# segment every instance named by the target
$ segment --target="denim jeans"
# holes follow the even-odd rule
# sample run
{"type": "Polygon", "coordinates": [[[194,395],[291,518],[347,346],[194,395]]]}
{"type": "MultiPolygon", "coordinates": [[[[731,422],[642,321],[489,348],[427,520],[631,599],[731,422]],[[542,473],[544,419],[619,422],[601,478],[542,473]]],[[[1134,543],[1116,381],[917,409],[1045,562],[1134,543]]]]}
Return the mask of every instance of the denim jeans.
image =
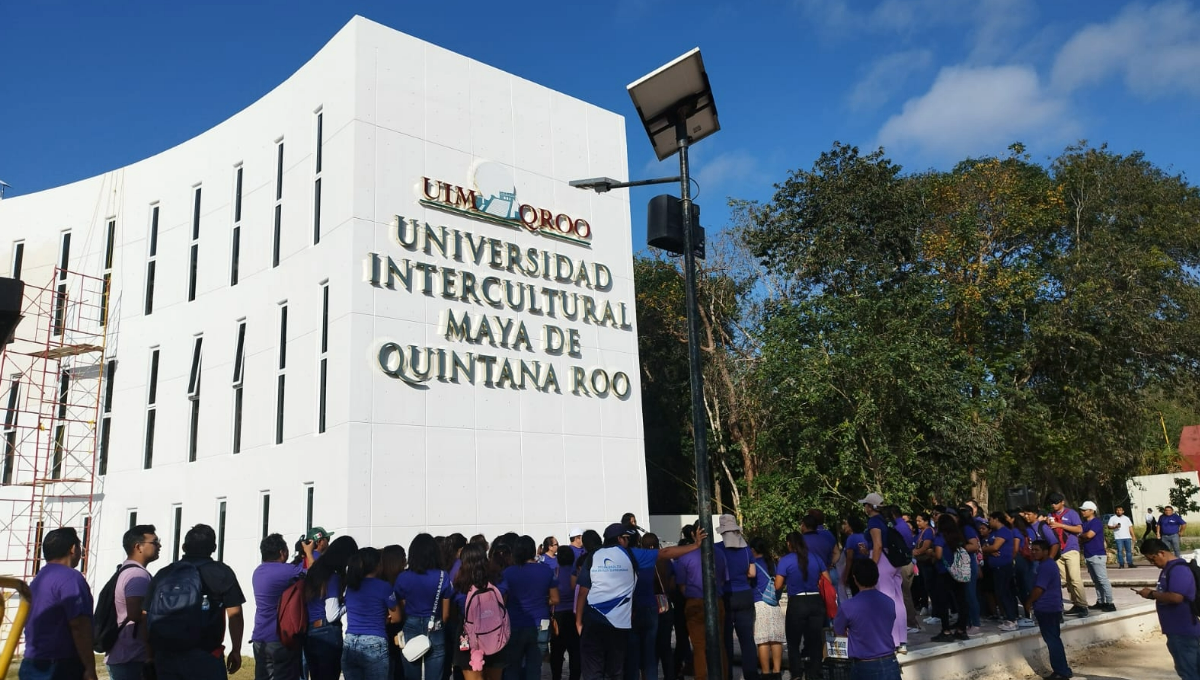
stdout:
{"type": "Polygon", "coordinates": [[[252,646],[255,663],[255,680],[300,680],[300,650],[290,650],[279,641],[273,642],[253,642],[252,646]]]}
{"type": "MultiPolygon", "coordinates": [[[[726,657],[732,663],[734,653],[733,644],[734,632],[736,632],[743,659],[757,659],[757,647],[754,641],[754,626],[755,620],[754,595],[752,590],[727,593],[725,600],[724,642],[726,657]]],[[[744,680],[757,680],[757,663],[742,662],[744,680]]]]}
{"type": "Polygon", "coordinates": [[[1167,647],[1173,659],[1175,670],[1182,680],[1200,680],[1200,638],[1185,635],[1173,634],[1167,634],[1167,647]]]}
{"type": "Polygon", "coordinates": [[[142,680],[144,662],[138,661],[116,664],[107,664],[110,680],[142,680]]]}
{"type": "Polygon", "coordinates": [[[1042,612],[1034,611],[1035,617],[1039,626],[1042,639],[1046,645],[1052,670],[1059,675],[1070,678],[1073,674],[1068,664],[1064,645],[1061,639],[1061,627],[1062,613],[1057,611],[1053,612],[1042,612]]]}
{"type": "Polygon", "coordinates": [[[18,680],[79,680],[83,674],[83,666],[81,661],[77,658],[54,660],[22,659],[19,669],[18,680]]]}
{"type": "Polygon", "coordinates": [[[347,634],[344,639],[342,657],[342,672],[345,680],[387,680],[389,673],[388,643],[383,636],[347,634]]]}
{"type": "Polygon", "coordinates": [[[158,680],[226,680],[228,676],[224,659],[218,655],[198,649],[181,652],[157,651],[153,661],[158,680]]]}
{"type": "MultiPolygon", "coordinates": [[[[980,605],[978,595],[978,583],[980,575],[979,566],[973,554],[971,556],[971,577],[969,582],[965,584],[966,615],[967,613],[968,626],[975,627],[981,626],[980,609],[980,605]]],[[[960,608],[959,612],[960,618],[964,613],[960,608]]]]}
{"type": "Polygon", "coordinates": [[[410,616],[405,619],[403,630],[405,639],[413,639],[421,635],[428,635],[430,643],[430,650],[414,664],[406,659],[401,660],[405,680],[440,680],[445,657],[445,643],[444,630],[440,629],[430,632],[428,628],[431,617],[422,617],[410,616]]]}
{"type": "Polygon", "coordinates": [[[1100,604],[1110,604],[1114,603],[1111,585],[1107,573],[1107,555],[1100,555],[1085,558],[1087,568],[1092,580],[1095,585],[1097,596],[1097,602],[1100,604]]]}
{"type": "Polygon", "coordinates": [[[992,567],[992,575],[994,594],[1003,615],[1005,621],[1012,622],[1017,620],[1017,601],[1013,591],[1014,567],[1011,563],[992,567]]]}
{"type": "Polygon", "coordinates": [[[877,659],[862,661],[853,661],[850,673],[850,680],[901,680],[901,673],[897,658],[894,655],[877,659]]]}
{"type": "Polygon", "coordinates": [[[656,606],[635,608],[632,614],[632,628],[630,633],[624,671],[626,680],[639,680],[643,671],[649,679],[656,680],[658,675],[657,665],[658,661],[656,649],[659,615],[656,606]]]}
{"type": "MultiPolygon", "coordinates": [[[[1033,586],[1035,580],[1034,563],[1022,556],[1018,554],[1015,559],[1014,566],[1014,572],[1017,591],[1018,601],[1022,603],[1026,601],[1032,592],[1033,586]]],[[[1026,615],[1030,614],[1026,611],[1026,615]]]]}
{"type": "Polygon", "coordinates": [[[342,626],[338,624],[326,624],[316,628],[310,628],[305,638],[304,649],[310,680],[338,680],[341,674],[341,660],[343,644],[342,639],[342,626]]]}
{"type": "Polygon", "coordinates": [[[1131,539],[1115,539],[1118,566],[1133,566],[1132,547],[1133,540],[1131,539]]]}
{"type": "Polygon", "coordinates": [[[503,680],[537,680],[540,676],[542,654],[538,644],[538,636],[539,630],[537,626],[512,627],[505,653],[508,658],[506,667],[503,672],[503,680]]]}
{"type": "Polygon", "coordinates": [[[1162,536],[1162,540],[1171,550],[1175,557],[1180,557],[1180,541],[1179,534],[1164,534],[1162,536]]]}

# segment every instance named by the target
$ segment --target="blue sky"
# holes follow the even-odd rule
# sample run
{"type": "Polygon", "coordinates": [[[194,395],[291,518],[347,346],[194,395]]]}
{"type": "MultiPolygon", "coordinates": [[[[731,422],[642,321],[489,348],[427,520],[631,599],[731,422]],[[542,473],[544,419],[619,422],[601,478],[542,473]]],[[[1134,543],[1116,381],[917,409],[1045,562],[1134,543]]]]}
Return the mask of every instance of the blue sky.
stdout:
{"type": "MultiPolygon", "coordinates": [[[[656,162],[624,88],[626,84],[693,47],[702,48],[724,129],[696,146],[693,156],[705,226],[718,229],[727,218],[726,197],[767,200],[789,170],[807,167],[836,140],[871,148],[883,144],[892,158],[911,170],[947,168],[968,155],[1001,154],[1010,142],[1021,140],[1039,161],[1055,156],[1068,143],[1085,138],[1123,152],[1142,149],[1155,164],[1196,177],[1200,169],[1200,5],[1179,0],[1143,3],[1011,0],[883,0],[879,2],[818,0],[744,2],[617,0],[606,2],[315,2],[310,0],[178,3],[74,3],[48,0],[0,4],[0,178],[12,185],[9,196],[50,188],[137,161],[194,136],[255,101],[304,63],[355,13],[627,116],[631,173],[636,177],[675,173],[675,165],[656,162]]],[[[644,203],[660,189],[634,190],[634,248],[644,244],[644,203]]]]}

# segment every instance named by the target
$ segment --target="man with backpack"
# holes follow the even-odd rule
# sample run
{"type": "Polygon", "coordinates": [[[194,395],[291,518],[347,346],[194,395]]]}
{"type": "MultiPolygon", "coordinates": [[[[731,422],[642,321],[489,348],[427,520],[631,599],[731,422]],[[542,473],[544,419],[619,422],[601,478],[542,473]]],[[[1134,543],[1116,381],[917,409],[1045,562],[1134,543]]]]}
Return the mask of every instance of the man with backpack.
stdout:
{"type": "Polygon", "coordinates": [[[146,596],[149,641],[154,653],[154,665],[158,680],[223,680],[241,667],[241,651],[244,623],[241,607],[245,599],[235,574],[228,566],[211,558],[216,549],[216,533],[210,525],[196,524],[184,536],[182,559],[161,569],[153,578],[146,596]],[[225,624],[228,619],[230,649],[228,655],[224,655],[225,624]]]}
{"type": "Polygon", "coordinates": [[[143,666],[148,662],[146,645],[147,631],[144,608],[146,594],[150,588],[151,576],[145,566],[158,559],[161,546],[154,525],[137,525],[125,532],[122,542],[127,557],[101,592],[97,606],[94,629],[98,650],[106,652],[105,662],[112,680],[142,680],[143,666]]]}
{"type": "Polygon", "coordinates": [[[1173,659],[1176,672],[1185,680],[1200,678],[1200,621],[1197,617],[1197,582],[1196,573],[1200,568],[1175,556],[1165,542],[1157,538],[1143,540],[1140,549],[1143,556],[1161,570],[1156,588],[1142,588],[1138,594],[1144,598],[1154,600],[1161,630],[1167,639],[1167,648],[1173,659]]]}
{"type": "Polygon", "coordinates": [[[267,536],[260,543],[261,564],[255,569],[252,578],[252,586],[256,604],[256,610],[251,639],[256,666],[256,680],[299,680],[301,669],[299,647],[290,648],[281,641],[277,627],[280,599],[285,590],[305,574],[313,554],[315,541],[311,539],[301,543],[305,558],[300,564],[289,563],[289,548],[282,535],[275,533],[267,536]]]}
{"type": "Polygon", "coordinates": [[[56,680],[96,680],[92,619],[93,603],[92,594],[84,576],[76,569],[82,558],[81,542],[74,528],[64,527],[47,532],[42,541],[42,553],[46,562],[29,585],[32,603],[24,630],[25,648],[18,675],[21,680],[40,680],[47,677],[56,680]]]}

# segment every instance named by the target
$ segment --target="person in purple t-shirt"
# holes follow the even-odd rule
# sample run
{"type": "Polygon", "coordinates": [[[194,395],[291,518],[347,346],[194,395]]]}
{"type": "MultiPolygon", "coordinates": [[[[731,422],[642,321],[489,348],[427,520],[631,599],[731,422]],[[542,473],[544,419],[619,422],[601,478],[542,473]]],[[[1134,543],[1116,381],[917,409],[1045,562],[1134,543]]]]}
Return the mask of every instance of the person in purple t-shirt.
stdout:
{"type": "Polygon", "coordinates": [[[875,680],[900,680],[901,673],[893,644],[892,630],[896,613],[892,599],[875,588],[879,578],[878,566],[873,560],[856,560],[851,568],[851,576],[858,586],[859,594],[842,603],[833,621],[835,635],[848,636],[847,652],[852,661],[851,677],[871,678],[875,680]]]}
{"type": "MultiPolygon", "coordinates": [[[[281,534],[269,534],[259,543],[262,562],[255,570],[252,576],[252,587],[255,599],[256,609],[251,640],[256,667],[256,677],[266,680],[298,680],[301,671],[299,650],[288,649],[279,639],[277,624],[277,613],[281,595],[296,580],[306,574],[306,564],[292,564],[288,562],[290,552],[287,544],[281,534]]],[[[307,541],[302,544],[306,562],[310,561],[315,542],[307,541]]]]}
{"type": "Polygon", "coordinates": [[[1163,508],[1162,515],[1157,519],[1156,529],[1157,535],[1172,551],[1175,557],[1180,557],[1180,545],[1179,536],[1182,529],[1187,523],[1175,512],[1173,507],[1168,505],[1163,508]]]}
{"type": "Polygon", "coordinates": [[[305,577],[305,596],[308,612],[308,629],[304,643],[304,652],[310,680],[338,680],[341,674],[342,635],[346,568],[349,558],[359,549],[355,539],[349,536],[340,536],[329,544],[325,552],[313,563],[305,577]]]}
{"type": "Polygon", "coordinates": [[[1082,617],[1087,616],[1087,601],[1082,579],[1082,558],[1079,548],[1079,537],[1083,531],[1082,520],[1077,512],[1066,505],[1063,493],[1051,492],[1046,499],[1054,511],[1047,519],[1046,525],[1055,531],[1061,545],[1061,549],[1056,560],[1065,586],[1070,595],[1073,606],[1064,615],[1082,617]]]}
{"type": "Polygon", "coordinates": [[[1061,639],[1061,626],[1063,607],[1061,575],[1057,566],[1050,556],[1048,541],[1036,540],[1031,545],[1032,558],[1037,564],[1033,590],[1026,604],[1026,608],[1032,610],[1037,621],[1043,641],[1046,645],[1053,674],[1046,676],[1046,680],[1060,680],[1073,677],[1073,673],[1068,663],[1064,646],[1061,639]]]}
{"type": "Polygon", "coordinates": [[[1170,547],[1162,539],[1151,538],[1143,541],[1140,547],[1142,554],[1153,564],[1161,570],[1156,588],[1142,588],[1138,593],[1141,597],[1155,601],[1161,630],[1167,639],[1167,647],[1174,660],[1176,672],[1183,678],[1200,678],[1200,620],[1193,616],[1190,603],[1197,595],[1198,585],[1190,569],[1185,561],[1174,556],[1170,547]]]}
{"type": "Polygon", "coordinates": [[[86,578],[76,569],[82,557],[81,542],[74,528],[64,527],[47,532],[42,541],[42,552],[46,562],[30,584],[27,595],[32,601],[24,632],[26,644],[18,675],[22,680],[48,678],[67,680],[97,680],[93,641],[92,622],[93,600],[86,578]]]}
{"type": "Polygon", "coordinates": [[[508,586],[508,613],[511,631],[507,647],[508,659],[505,676],[509,680],[537,680],[540,676],[542,660],[548,649],[552,608],[559,604],[558,584],[553,568],[536,560],[536,545],[530,536],[522,536],[517,539],[513,550],[514,564],[502,571],[502,577],[508,586]]]}
{"type": "Polygon", "coordinates": [[[160,545],[154,525],[136,525],[123,534],[122,547],[126,550],[127,559],[119,566],[114,597],[114,607],[119,628],[117,639],[105,658],[111,680],[142,680],[143,668],[149,660],[147,656],[147,624],[145,616],[145,597],[149,589],[151,578],[145,566],[158,559],[160,545]]]}
{"type": "Polygon", "coordinates": [[[1084,560],[1092,581],[1096,585],[1097,602],[1096,607],[1102,611],[1109,612],[1116,610],[1112,589],[1107,573],[1107,555],[1104,531],[1104,524],[1097,515],[1098,508],[1094,502],[1086,501],[1081,505],[1080,510],[1083,516],[1082,532],[1080,536],[1084,560]]]}

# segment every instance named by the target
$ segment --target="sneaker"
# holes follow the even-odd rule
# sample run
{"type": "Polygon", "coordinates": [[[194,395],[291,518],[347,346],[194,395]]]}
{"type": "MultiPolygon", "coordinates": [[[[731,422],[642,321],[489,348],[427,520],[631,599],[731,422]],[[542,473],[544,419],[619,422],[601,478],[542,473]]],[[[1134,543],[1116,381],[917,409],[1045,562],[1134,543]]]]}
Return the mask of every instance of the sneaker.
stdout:
{"type": "Polygon", "coordinates": [[[931,639],[932,642],[948,642],[956,640],[956,636],[952,633],[948,631],[944,631],[934,636],[931,639]]]}
{"type": "Polygon", "coordinates": [[[929,616],[931,612],[928,607],[923,607],[918,611],[918,616],[923,617],[929,616]]]}
{"type": "Polygon", "coordinates": [[[924,619],[924,623],[928,625],[935,625],[940,623],[941,619],[938,617],[931,617],[924,619]]]}
{"type": "Polygon", "coordinates": [[[1069,610],[1065,612],[1064,616],[1082,617],[1086,617],[1088,615],[1088,611],[1087,607],[1076,605],[1069,610]]]}
{"type": "Polygon", "coordinates": [[[1037,627],[1037,623],[1033,620],[1029,618],[1022,618],[1017,620],[1017,626],[1020,628],[1032,628],[1037,627]]]}
{"type": "Polygon", "coordinates": [[[954,638],[957,640],[961,640],[965,641],[970,639],[970,635],[965,632],[959,632],[954,634],[954,638]]]}
{"type": "Polygon", "coordinates": [[[966,628],[966,632],[968,636],[976,636],[980,635],[982,631],[980,626],[971,626],[966,628]]]}
{"type": "Polygon", "coordinates": [[[918,627],[908,627],[906,631],[910,634],[914,634],[921,633],[922,629],[918,627]]]}
{"type": "Polygon", "coordinates": [[[1118,611],[1114,603],[1105,603],[1099,607],[1100,610],[1106,612],[1113,612],[1118,611]]]}
{"type": "Polygon", "coordinates": [[[1018,625],[1016,621],[1009,621],[1004,623],[999,626],[999,630],[1005,632],[1010,632],[1018,630],[1018,625]]]}

